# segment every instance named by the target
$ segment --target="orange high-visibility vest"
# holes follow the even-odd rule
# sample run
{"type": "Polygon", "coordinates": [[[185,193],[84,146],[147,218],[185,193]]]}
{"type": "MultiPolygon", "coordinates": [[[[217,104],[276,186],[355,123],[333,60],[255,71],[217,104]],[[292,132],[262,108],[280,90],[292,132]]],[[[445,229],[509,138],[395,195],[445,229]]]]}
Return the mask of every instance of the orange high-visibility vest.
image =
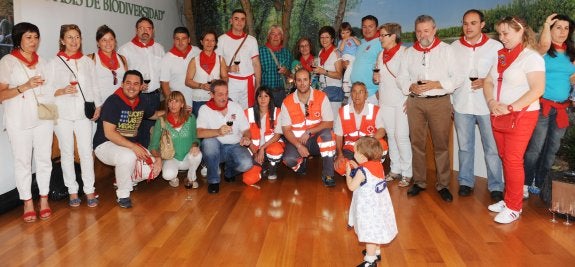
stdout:
{"type": "MultiPolygon", "coordinates": [[[[258,148],[260,144],[260,127],[259,129],[255,120],[254,111],[253,106],[244,111],[250,125],[250,130],[252,142],[258,148]]],[[[266,142],[270,140],[274,135],[274,129],[277,124],[278,120],[278,116],[280,112],[280,108],[275,108],[272,115],[274,120],[274,124],[272,128],[269,119],[266,119],[265,129],[264,134],[264,138],[266,142]]],[[[270,116],[270,114],[267,115],[270,116]]],[[[269,103],[272,104],[274,103],[269,103]]]]}
{"type": "MultiPolygon", "coordinates": [[[[305,110],[302,110],[300,104],[295,102],[293,95],[288,96],[284,101],[284,105],[285,105],[290,116],[292,126],[291,130],[297,138],[301,137],[306,130],[313,127],[318,124],[322,122],[322,104],[326,96],[323,92],[318,90],[310,89],[313,96],[313,100],[308,101],[308,117],[305,116],[305,110]]],[[[296,94],[297,92],[292,93],[296,94]]]]}
{"type": "Polygon", "coordinates": [[[366,103],[368,111],[368,113],[366,116],[362,116],[361,123],[359,129],[357,129],[356,124],[355,115],[350,107],[351,103],[340,108],[339,113],[339,119],[340,117],[343,133],[343,139],[344,143],[343,148],[350,151],[354,151],[354,144],[360,137],[365,136],[374,136],[377,130],[375,124],[377,114],[380,108],[370,103],[366,103]]]}

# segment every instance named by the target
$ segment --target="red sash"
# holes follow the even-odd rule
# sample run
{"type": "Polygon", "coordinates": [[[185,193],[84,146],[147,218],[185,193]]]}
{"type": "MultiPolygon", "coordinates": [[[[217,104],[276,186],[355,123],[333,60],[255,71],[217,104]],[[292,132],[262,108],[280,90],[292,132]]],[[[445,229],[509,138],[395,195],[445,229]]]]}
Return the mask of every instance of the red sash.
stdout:
{"type": "Polygon", "coordinates": [[[254,105],[255,101],[255,83],[254,81],[255,75],[253,74],[244,77],[232,75],[233,74],[228,74],[228,77],[231,78],[238,80],[247,80],[248,106],[250,107],[254,105]]]}

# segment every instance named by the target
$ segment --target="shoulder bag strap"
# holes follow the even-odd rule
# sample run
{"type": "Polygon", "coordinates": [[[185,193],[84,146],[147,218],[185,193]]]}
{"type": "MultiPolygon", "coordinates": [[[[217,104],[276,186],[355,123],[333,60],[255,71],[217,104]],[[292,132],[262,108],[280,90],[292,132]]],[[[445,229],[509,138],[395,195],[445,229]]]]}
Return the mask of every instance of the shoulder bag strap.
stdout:
{"type": "Polygon", "coordinates": [[[76,79],[78,83],[79,84],[77,84],[80,90],[82,96],[85,102],[87,102],[84,95],[80,84],[78,78],[74,72],[70,67],[63,59],[62,57],[58,56],[58,57],[71,72],[74,76],[76,79]]]}
{"type": "Polygon", "coordinates": [[[230,68],[234,61],[239,51],[247,39],[249,35],[246,32],[246,35],[235,52],[229,64],[228,63],[228,68],[230,68]]]}

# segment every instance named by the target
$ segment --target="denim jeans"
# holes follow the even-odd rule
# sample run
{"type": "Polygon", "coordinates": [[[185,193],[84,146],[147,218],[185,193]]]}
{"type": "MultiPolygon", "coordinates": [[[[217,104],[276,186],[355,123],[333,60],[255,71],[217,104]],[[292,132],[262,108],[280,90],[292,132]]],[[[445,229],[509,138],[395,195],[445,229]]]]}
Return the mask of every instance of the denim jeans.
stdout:
{"type": "Polygon", "coordinates": [[[535,185],[540,188],[542,187],[544,180],[547,175],[554,162],[556,154],[560,147],[561,140],[565,133],[567,128],[558,128],[556,121],[557,111],[555,108],[551,108],[547,118],[544,115],[540,109],[536,127],[531,138],[524,158],[525,178],[525,185],[531,185],[535,179],[535,185]]]}
{"type": "Polygon", "coordinates": [[[192,113],[195,117],[197,120],[199,111],[200,107],[207,103],[207,101],[192,101],[192,113]]]}
{"type": "Polygon", "coordinates": [[[498,153],[493,134],[489,115],[482,115],[464,114],[455,112],[454,116],[459,148],[458,152],[459,166],[459,170],[458,179],[460,186],[465,186],[474,187],[475,181],[474,169],[475,155],[475,125],[478,125],[484,153],[484,158],[487,169],[488,187],[488,191],[503,191],[504,188],[502,174],[502,163],[498,153]]]}
{"type": "Polygon", "coordinates": [[[209,184],[220,183],[220,176],[218,175],[218,171],[220,163],[225,163],[225,169],[224,173],[225,177],[233,177],[250,169],[253,165],[252,158],[247,148],[238,144],[223,144],[216,138],[206,138],[202,140],[201,148],[204,162],[207,167],[207,179],[209,184]]]}
{"type": "MultiPolygon", "coordinates": [[[[307,141],[306,146],[311,155],[316,156],[321,155],[320,148],[318,142],[320,137],[323,142],[328,142],[333,140],[332,135],[331,129],[324,129],[319,132],[311,136],[307,141]]],[[[283,156],[283,162],[287,167],[292,168],[297,165],[299,160],[302,158],[296,148],[291,142],[287,142],[283,156]]],[[[324,155],[322,158],[322,175],[327,176],[334,176],[334,156],[330,156],[324,155]]]]}

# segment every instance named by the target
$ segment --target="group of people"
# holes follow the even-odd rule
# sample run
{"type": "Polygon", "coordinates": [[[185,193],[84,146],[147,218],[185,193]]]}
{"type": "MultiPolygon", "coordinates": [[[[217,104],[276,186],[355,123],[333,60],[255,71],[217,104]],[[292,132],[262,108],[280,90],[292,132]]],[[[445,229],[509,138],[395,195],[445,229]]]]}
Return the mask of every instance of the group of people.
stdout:
{"type": "Polygon", "coordinates": [[[511,223],[520,217],[524,197],[541,185],[548,173],[568,123],[566,108],[570,105],[571,84],[575,84],[575,46],[573,40],[574,22],[567,16],[552,14],[546,19],[537,44],[533,32],[524,19],[513,16],[502,18],[496,25],[499,42],[482,33],[485,23],[482,11],[471,9],[462,16],[462,37],[449,45],[439,39],[434,19],[426,14],[415,19],[415,43],[409,49],[401,44],[401,25],[393,22],[378,26],[378,18],[368,15],[361,21],[362,39],[355,38],[349,23],[343,23],[337,39],[335,28],[324,26],[318,32],[320,48],[316,58],[310,38],[297,39],[294,58],[284,44],[282,27],[270,26],[266,44],[259,47],[255,38],[245,33],[246,15],[243,10],[233,10],[230,30],[218,37],[212,30],[202,34],[199,48],[191,45],[188,29],[179,26],[173,32],[173,47],[166,53],[162,45],[154,41],[154,23],[144,16],[137,21],[135,38],[117,49],[115,32],[104,24],[96,33],[98,52],[83,55],[81,30],[75,25],[61,25],[59,52],[48,62],[36,55],[41,34],[35,25],[23,22],[13,27],[14,50],[0,60],[0,100],[5,107],[4,118],[15,161],[15,178],[20,197],[24,202],[23,221],[28,222],[49,218],[52,213],[47,200],[51,168],[52,131],[57,135],[64,179],[70,195],[69,206],[81,206],[74,169],[74,142],[78,150],[84,191],[88,207],[96,207],[99,200],[94,188],[94,153],[101,162],[115,167],[117,203],[124,208],[132,207],[130,193],[137,182],[156,178],[159,174],[175,188],[179,185],[178,172],[187,170],[186,184],[198,188],[196,169],[204,165],[210,194],[219,193],[222,162],[224,181],[232,182],[239,174],[247,185],[254,184],[262,178],[278,179],[277,167],[282,162],[299,175],[305,175],[309,155],[322,157],[322,183],[329,188],[336,185],[335,172],[345,177],[348,186],[354,193],[349,220],[350,226],[354,226],[361,242],[367,242],[363,266],[374,266],[380,255],[379,244],[389,243],[397,233],[393,208],[386,188],[393,179],[413,197],[427,188],[426,144],[429,133],[432,141],[437,180],[435,187],[443,201],[451,202],[450,182],[449,137],[453,115],[459,148],[458,194],[463,197],[471,195],[474,187],[475,124],[479,127],[487,168],[488,187],[493,203],[487,209],[497,213],[494,220],[499,223],[511,223]],[[31,194],[32,150],[40,196],[40,210],[37,217],[31,194]],[[171,159],[161,159],[161,137],[166,131],[171,137],[175,153],[171,159]],[[57,109],[58,118],[42,119],[39,112],[46,107],[57,109]],[[385,176],[381,161],[389,154],[391,171],[385,176]],[[377,210],[382,218],[369,215],[365,208],[377,210]],[[92,101],[96,108],[92,113],[86,108],[92,101]],[[159,110],[162,96],[165,100],[165,109],[159,110]],[[293,82],[296,91],[289,93],[293,82]]]}

